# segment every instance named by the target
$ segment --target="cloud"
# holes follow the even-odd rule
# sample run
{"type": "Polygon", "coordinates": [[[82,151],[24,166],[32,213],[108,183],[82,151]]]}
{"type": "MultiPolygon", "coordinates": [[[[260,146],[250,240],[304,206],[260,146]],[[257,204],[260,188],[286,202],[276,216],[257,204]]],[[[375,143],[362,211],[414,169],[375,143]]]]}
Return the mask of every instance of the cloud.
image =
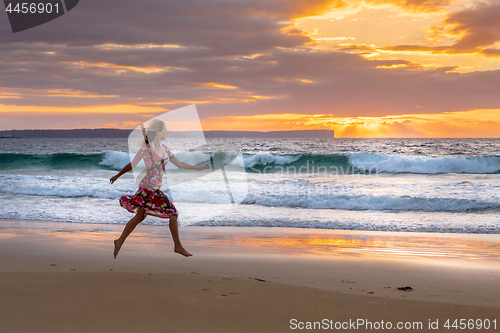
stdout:
{"type": "Polygon", "coordinates": [[[451,47],[455,52],[464,51],[472,51],[480,49],[481,47],[493,45],[500,40],[500,22],[498,19],[500,16],[500,2],[496,1],[491,3],[479,3],[472,8],[465,10],[452,13],[445,21],[445,25],[456,25],[448,31],[455,35],[464,35],[451,47]]]}
{"type": "Polygon", "coordinates": [[[500,41],[500,3],[498,0],[485,3],[478,3],[469,8],[449,13],[440,25],[434,26],[429,29],[432,33],[428,36],[432,39],[446,37],[458,38],[453,45],[437,46],[405,45],[398,45],[389,47],[381,48],[382,50],[403,51],[427,51],[433,53],[460,54],[461,53],[482,53],[483,55],[493,57],[500,56],[500,49],[490,48],[500,41]]]}
{"type": "Polygon", "coordinates": [[[297,114],[273,114],[246,116],[210,117],[203,122],[203,129],[208,130],[223,130],[229,128],[233,130],[259,130],[263,131],[278,130],[294,130],[323,129],[334,130],[337,138],[353,137],[368,138],[381,138],[385,137],[400,138],[431,137],[449,138],[480,137],[496,137],[500,131],[500,113],[496,110],[477,110],[465,112],[453,112],[438,114],[408,114],[396,116],[378,117],[338,117],[322,114],[311,115],[297,114]]]}
{"type": "MultiPolygon", "coordinates": [[[[314,114],[335,114],[339,116],[372,116],[408,113],[412,114],[494,108],[500,106],[500,96],[496,88],[500,83],[500,71],[476,72],[462,74],[449,72],[454,66],[428,70],[413,62],[402,60],[368,60],[359,55],[335,51],[317,51],[310,47],[311,38],[292,28],[291,18],[317,14],[354,4],[341,1],[227,1],[136,1],[124,0],[118,3],[103,1],[84,1],[69,14],[42,26],[13,35],[3,19],[0,23],[0,100],[0,112],[10,106],[66,107],[69,113],[74,108],[121,105],[136,105],[164,111],[196,103],[202,117],[287,113],[314,114]]],[[[471,18],[488,10],[479,7],[450,15],[450,22],[459,22],[471,34],[480,20],[471,18]]],[[[431,10],[446,5],[447,1],[383,1],[376,4],[392,4],[403,7],[431,10]]],[[[123,112],[101,120],[105,123],[126,123],[131,113],[123,112]]],[[[479,46],[464,42],[462,48],[479,46]]],[[[485,26],[493,26],[491,19],[485,26]]]]}
{"type": "MultiPolygon", "coordinates": [[[[148,0],[139,1],[121,0],[120,2],[106,1],[85,1],[80,3],[77,9],[52,22],[19,34],[0,34],[0,42],[5,43],[29,42],[34,43],[42,41],[48,44],[62,44],[70,46],[88,46],[106,44],[136,45],[141,44],[175,44],[209,49],[214,52],[242,54],[252,50],[264,50],[278,46],[289,47],[302,44],[306,38],[301,36],[286,36],[279,31],[283,26],[280,21],[289,19],[293,12],[292,6],[285,6],[285,1],[268,2],[262,1],[234,1],[218,0],[210,1],[192,0],[188,2],[181,0],[168,1],[148,0]]],[[[7,31],[7,22],[3,21],[2,30],[7,31]]]]}

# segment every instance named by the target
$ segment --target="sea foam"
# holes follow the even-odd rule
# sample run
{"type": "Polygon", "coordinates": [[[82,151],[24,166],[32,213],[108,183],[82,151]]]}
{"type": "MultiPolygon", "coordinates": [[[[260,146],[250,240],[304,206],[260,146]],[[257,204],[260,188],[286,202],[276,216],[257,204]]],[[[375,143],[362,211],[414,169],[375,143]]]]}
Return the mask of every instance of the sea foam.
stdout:
{"type": "Polygon", "coordinates": [[[395,155],[388,155],[364,152],[362,153],[351,153],[347,154],[349,162],[354,168],[360,168],[368,170],[375,169],[380,172],[395,173],[437,174],[440,173],[461,173],[482,174],[495,173],[500,172],[500,157],[494,156],[486,156],[462,158],[444,157],[434,158],[426,157],[395,155]]]}
{"type": "Polygon", "coordinates": [[[497,203],[471,199],[440,198],[430,197],[432,198],[411,196],[381,195],[363,194],[365,195],[339,195],[335,196],[307,195],[296,195],[292,194],[278,197],[269,195],[254,194],[249,196],[241,203],[250,205],[254,204],[272,207],[286,207],[295,208],[318,209],[353,210],[394,211],[454,212],[476,212],[488,210],[500,210],[500,206],[497,203]]]}

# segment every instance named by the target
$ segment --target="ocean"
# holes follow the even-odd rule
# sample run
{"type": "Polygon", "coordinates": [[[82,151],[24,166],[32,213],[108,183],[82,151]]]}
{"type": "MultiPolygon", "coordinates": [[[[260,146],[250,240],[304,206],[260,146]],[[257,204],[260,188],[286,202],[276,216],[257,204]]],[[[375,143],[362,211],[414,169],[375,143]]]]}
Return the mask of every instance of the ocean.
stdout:
{"type": "MultiPolygon", "coordinates": [[[[179,221],[180,225],[334,229],[415,232],[500,234],[500,139],[210,139],[211,155],[187,139],[170,143],[168,137],[166,143],[181,161],[191,164],[210,163],[210,157],[226,151],[224,175],[232,184],[230,196],[220,184],[220,172],[206,173],[190,172],[192,176],[187,179],[170,162],[166,170],[164,188],[180,212],[179,221]]],[[[135,193],[138,185],[131,172],[111,184],[108,179],[129,162],[131,157],[127,139],[0,139],[0,219],[85,223],[124,224],[133,216],[118,204],[121,195],[135,193]]],[[[149,216],[142,224],[167,225],[167,220],[149,216]]]]}

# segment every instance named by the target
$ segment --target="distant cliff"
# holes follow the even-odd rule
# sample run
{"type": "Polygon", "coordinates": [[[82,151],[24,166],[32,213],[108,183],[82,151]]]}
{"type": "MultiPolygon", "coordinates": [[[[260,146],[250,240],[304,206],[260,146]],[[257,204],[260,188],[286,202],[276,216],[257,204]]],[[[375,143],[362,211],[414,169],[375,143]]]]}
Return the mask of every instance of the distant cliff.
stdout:
{"type": "Polygon", "coordinates": [[[14,130],[0,131],[0,137],[11,137],[34,138],[127,138],[131,131],[132,130],[110,129],[73,129],[69,130],[14,130]]]}
{"type": "MultiPolygon", "coordinates": [[[[114,129],[72,129],[70,130],[14,130],[0,131],[0,138],[18,137],[27,138],[127,138],[132,130],[114,129]]],[[[276,131],[268,132],[246,131],[204,131],[205,138],[322,138],[329,139],[334,138],[334,131],[328,130],[303,130],[299,131],[276,131]]],[[[185,132],[175,131],[169,131],[170,137],[190,137],[195,132],[183,131],[185,132]]]]}
{"type": "Polygon", "coordinates": [[[219,138],[223,137],[230,138],[243,138],[241,137],[250,138],[329,138],[327,139],[334,138],[334,131],[330,130],[303,130],[299,131],[274,131],[268,132],[246,131],[210,131],[204,132],[206,138],[219,138]]]}

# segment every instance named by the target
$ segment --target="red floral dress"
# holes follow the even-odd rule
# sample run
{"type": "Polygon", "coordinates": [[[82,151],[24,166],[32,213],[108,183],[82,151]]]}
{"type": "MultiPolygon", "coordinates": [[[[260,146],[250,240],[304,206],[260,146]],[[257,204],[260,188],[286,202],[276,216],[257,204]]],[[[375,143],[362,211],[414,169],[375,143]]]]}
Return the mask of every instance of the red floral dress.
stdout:
{"type": "Polygon", "coordinates": [[[170,199],[161,190],[163,174],[165,167],[169,160],[173,155],[167,146],[163,145],[167,153],[167,157],[163,159],[152,149],[144,144],[135,156],[143,159],[146,167],[146,174],[140,182],[138,191],[133,195],[124,195],[119,200],[121,206],[132,213],[136,213],[140,207],[145,209],[146,214],[156,216],[162,218],[168,218],[173,215],[178,215],[178,212],[170,199]]]}

